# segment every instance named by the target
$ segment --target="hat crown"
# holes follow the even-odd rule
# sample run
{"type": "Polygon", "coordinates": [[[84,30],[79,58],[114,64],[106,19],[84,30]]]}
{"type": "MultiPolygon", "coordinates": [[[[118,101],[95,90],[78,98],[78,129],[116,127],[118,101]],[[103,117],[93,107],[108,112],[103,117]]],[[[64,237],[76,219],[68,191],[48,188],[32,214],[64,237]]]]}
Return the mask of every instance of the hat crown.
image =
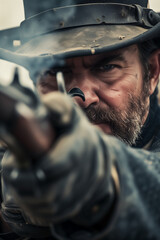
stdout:
{"type": "Polygon", "coordinates": [[[111,3],[130,4],[137,4],[143,7],[147,7],[148,1],[149,0],[23,0],[24,4],[25,17],[26,19],[39,13],[47,10],[53,8],[62,7],[72,5],[90,3],[111,3]]]}

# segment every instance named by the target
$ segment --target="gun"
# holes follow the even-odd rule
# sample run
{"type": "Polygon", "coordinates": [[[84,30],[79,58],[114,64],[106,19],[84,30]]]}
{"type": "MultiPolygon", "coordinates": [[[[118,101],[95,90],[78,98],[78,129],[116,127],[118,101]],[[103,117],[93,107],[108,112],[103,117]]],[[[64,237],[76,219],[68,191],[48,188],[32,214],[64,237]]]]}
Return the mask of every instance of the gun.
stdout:
{"type": "Polygon", "coordinates": [[[55,131],[50,121],[49,117],[49,113],[46,108],[42,103],[37,93],[31,89],[21,85],[19,78],[18,68],[16,67],[12,83],[8,86],[0,85],[0,137],[7,145],[13,152],[15,152],[19,159],[23,158],[27,159],[29,158],[33,160],[38,157],[43,155],[44,153],[48,151],[56,136],[55,131]]]}
{"type": "MultiPolygon", "coordinates": [[[[0,85],[0,113],[1,111],[0,120],[0,137],[8,146],[12,151],[16,153],[17,159],[32,159],[33,161],[47,152],[50,148],[56,137],[56,132],[51,121],[50,114],[47,109],[43,104],[40,99],[36,91],[34,92],[29,88],[25,87],[21,85],[19,77],[18,69],[16,67],[12,83],[8,86],[0,85]]],[[[63,76],[62,72],[58,72],[56,77],[57,79],[58,90],[63,93],[68,94],[72,97],[78,96],[85,102],[85,97],[83,92],[78,88],[73,88],[67,93],[65,87],[63,76]]],[[[22,161],[20,161],[19,165],[22,165],[22,161]]]]}

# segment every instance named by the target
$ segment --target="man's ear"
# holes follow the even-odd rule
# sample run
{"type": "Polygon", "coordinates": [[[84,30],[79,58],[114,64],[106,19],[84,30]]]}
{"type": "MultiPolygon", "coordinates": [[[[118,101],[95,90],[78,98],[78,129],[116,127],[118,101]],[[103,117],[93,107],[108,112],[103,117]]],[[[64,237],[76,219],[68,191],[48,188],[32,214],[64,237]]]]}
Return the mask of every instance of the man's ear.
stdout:
{"type": "Polygon", "coordinates": [[[149,94],[151,95],[154,91],[157,85],[159,80],[160,68],[160,49],[159,49],[155,51],[154,51],[149,58],[149,64],[150,80],[150,90],[149,94]]]}

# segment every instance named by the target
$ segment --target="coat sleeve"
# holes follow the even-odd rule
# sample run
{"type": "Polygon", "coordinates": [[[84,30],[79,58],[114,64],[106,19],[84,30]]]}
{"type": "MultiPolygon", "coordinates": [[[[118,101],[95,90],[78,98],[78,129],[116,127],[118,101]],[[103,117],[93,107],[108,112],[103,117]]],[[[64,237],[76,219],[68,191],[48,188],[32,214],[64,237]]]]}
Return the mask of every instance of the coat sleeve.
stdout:
{"type": "Polygon", "coordinates": [[[160,169],[159,161],[160,157],[159,152],[155,153],[143,150],[134,149],[127,146],[116,138],[105,135],[99,130],[91,125],[80,110],[76,108],[73,112],[70,127],[61,134],[56,143],[50,151],[33,165],[26,169],[17,168],[15,158],[11,153],[7,153],[3,160],[3,188],[4,202],[2,206],[4,218],[11,222],[16,229],[21,235],[25,235],[24,229],[20,232],[15,220],[8,219],[17,214],[21,215],[23,220],[22,227],[28,226],[34,228],[34,232],[38,228],[46,230],[49,226],[53,234],[58,234],[66,237],[81,232],[89,237],[85,239],[105,239],[106,235],[110,239],[158,239],[160,222],[160,210],[159,206],[160,198],[160,177],[159,173],[160,169]]]}

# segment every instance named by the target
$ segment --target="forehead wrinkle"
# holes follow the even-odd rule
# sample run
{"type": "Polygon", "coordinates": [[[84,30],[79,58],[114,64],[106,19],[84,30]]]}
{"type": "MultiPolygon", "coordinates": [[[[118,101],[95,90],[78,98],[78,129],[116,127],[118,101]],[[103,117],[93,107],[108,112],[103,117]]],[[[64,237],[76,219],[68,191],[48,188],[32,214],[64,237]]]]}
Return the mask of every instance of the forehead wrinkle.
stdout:
{"type": "Polygon", "coordinates": [[[66,64],[65,67],[75,68],[77,67],[90,68],[88,67],[92,66],[92,58],[89,56],[80,56],[82,57],[77,57],[66,60],[66,64]]]}

